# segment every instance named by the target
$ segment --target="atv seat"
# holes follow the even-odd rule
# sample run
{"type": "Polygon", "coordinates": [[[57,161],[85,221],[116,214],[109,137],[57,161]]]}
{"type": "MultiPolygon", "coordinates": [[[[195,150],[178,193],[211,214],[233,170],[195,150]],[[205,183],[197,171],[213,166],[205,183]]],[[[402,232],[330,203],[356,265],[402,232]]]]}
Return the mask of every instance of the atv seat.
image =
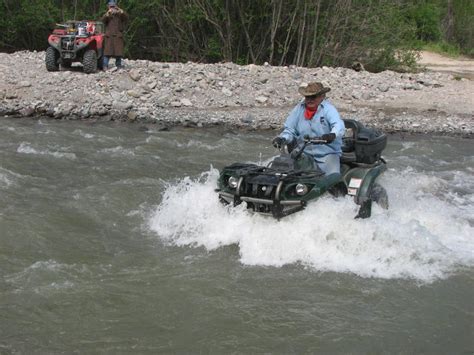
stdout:
{"type": "Polygon", "coordinates": [[[343,152],[340,158],[341,165],[342,164],[354,163],[357,162],[357,158],[355,152],[355,151],[351,152],[343,152]]]}

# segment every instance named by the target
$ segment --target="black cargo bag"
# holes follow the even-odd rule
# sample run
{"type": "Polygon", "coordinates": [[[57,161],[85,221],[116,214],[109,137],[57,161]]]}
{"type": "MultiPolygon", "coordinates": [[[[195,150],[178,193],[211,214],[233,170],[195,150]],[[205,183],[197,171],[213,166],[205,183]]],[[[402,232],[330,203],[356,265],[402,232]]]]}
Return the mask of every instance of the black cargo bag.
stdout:
{"type": "Polygon", "coordinates": [[[343,139],[343,156],[348,157],[353,156],[353,161],[358,163],[371,164],[375,163],[380,159],[382,152],[385,148],[387,143],[387,136],[382,132],[378,130],[366,127],[361,123],[352,119],[344,119],[346,130],[346,134],[343,139]]]}

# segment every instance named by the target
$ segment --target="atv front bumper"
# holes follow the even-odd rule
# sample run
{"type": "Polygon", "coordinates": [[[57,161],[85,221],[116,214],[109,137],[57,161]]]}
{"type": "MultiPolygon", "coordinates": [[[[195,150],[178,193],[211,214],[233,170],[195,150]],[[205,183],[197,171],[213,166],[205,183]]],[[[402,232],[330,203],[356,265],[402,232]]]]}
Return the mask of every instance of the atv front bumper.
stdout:
{"type": "Polygon", "coordinates": [[[237,206],[243,202],[247,202],[247,207],[254,212],[264,215],[272,216],[277,219],[280,219],[293,213],[303,210],[306,205],[306,201],[302,200],[280,200],[280,197],[283,183],[281,180],[276,189],[273,199],[253,197],[251,196],[242,196],[237,192],[241,189],[237,188],[235,193],[217,190],[220,201],[225,204],[232,204],[233,206],[237,206]]]}
{"type": "Polygon", "coordinates": [[[49,44],[58,51],[61,58],[68,60],[72,60],[81,59],[82,51],[87,48],[90,44],[90,42],[87,38],[83,38],[74,36],[69,36],[59,37],[53,36],[48,40],[49,44]]]}

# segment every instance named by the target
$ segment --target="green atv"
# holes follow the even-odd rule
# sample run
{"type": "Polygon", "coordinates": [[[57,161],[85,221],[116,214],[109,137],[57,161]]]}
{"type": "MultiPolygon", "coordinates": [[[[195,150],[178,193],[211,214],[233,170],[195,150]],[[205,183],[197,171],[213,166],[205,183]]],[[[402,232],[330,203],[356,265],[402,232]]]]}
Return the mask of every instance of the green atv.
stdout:
{"type": "Polygon", "coordinates": [[[355,218],[367,218],[371,216],[371,209],[373,201],[388,210],[388,197],[386,191],[377,181],[378,177],[386,170],[386,162],[381,156],[382,151],[386,147],[387,137],[384,133],[364,127],[359,121],[347,119],[343,121],[346,127],[346,133],[343,139],[343,154],[341,158],[341,174],[325,175],[318,167],[311,156],[304,152],[306,146],[313,144],[326,144],[327,142],[317,137],[305,137],[302,147],[292,150],[287,146],[283,146],[280,150],[280,155],[275,158],[266,166],[261,166],[254,164],[235,163],[222,169],[219,175],[217,192],[220,200],[223,204],[231,204],[235,206],[245,202],[249,210],[260,214],[269,215],[279,219],[304,209],[309,202],[315,201],[327,192],[335,196],[349,195],[354,197],[354,202],[360,206],[358,213],[355,218]]]}

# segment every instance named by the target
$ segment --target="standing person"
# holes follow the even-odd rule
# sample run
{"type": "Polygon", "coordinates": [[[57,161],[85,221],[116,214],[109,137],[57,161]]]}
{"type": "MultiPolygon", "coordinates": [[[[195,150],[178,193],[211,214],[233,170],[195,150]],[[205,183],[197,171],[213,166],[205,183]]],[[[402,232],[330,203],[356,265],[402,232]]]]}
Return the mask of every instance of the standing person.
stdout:
{"type": "Polygon", "coordinates": [[[344,123],[335,107],[326,99],[326,94],[331,89],[323,86],[320,82],[311,82],[311,83],[300,86],[298,92],[305,97],[291,112],[287,118],[285,123],[283,132],[278,136],[274,138],[272,142],[275,147],[280,148],[282,145],[294,142],[301,145],[305,136],[314,137],[320,137],[328,142],[326,144],[306,146],[305,152],[313,157],[316,163],[326,175],[336,173],[340,173],[340,157],[342,154],[342,138],[345,131],[345,127],[344,123]]]}
{"type": "Polygon", "coordinates": [[[116,0],[108,0],[107,3],[108,9],[102,18],[105,25],[105,39],[104,50],[103,69],[106,70],[108,69],[110,57],[115,57],[115,64],[117,68],[122,68],[122,58],[124,54],[124,45],[123,32],[129,17],[125,11],[118,7],[116,0]]]}

